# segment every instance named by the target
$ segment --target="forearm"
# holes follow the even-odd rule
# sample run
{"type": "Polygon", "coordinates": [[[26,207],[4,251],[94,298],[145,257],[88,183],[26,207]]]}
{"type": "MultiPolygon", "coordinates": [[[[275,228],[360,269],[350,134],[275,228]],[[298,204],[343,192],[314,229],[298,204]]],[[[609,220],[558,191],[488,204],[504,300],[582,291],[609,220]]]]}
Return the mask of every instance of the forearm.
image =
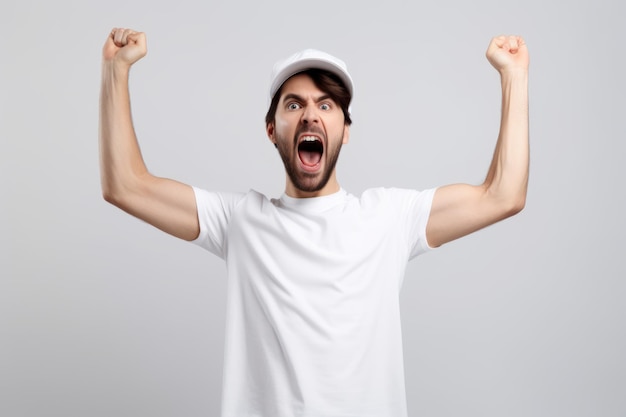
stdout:
{"type": "Polygon", "coordinates": [[[99,135],[101,180],[103,194],[106,200],[115,200],[133,187],[139,177],[147,173],[137,140],[132,122],[128,84],[130,67],[105,61],[102,65],[102,75],[100,101],[100,112],[99,135]]]}
{"type": "Polygon", "coordinates": [[[511,206],[511,210],[519,210],[524,207],[528,182],[529,164],[528,89],[528,71],[523,70],[501,73],[502,93],[501,127],[492,162],[485,183],[487,190],[491,196],[506,204],[511,206]]]}

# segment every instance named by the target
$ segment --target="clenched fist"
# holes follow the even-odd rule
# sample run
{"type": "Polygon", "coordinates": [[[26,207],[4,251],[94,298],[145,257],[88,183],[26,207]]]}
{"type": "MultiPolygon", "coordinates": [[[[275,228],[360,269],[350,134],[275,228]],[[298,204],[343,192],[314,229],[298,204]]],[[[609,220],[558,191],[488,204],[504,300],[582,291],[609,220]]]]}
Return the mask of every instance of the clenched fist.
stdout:
{"type": "Polygon", "coordinates": [[[147,51],[146,35],[142,32],[136,32],[130,29],[114,28],[107,38],[103,48],[103,60],[123,64],[130,66],[146,55],[147,51]]]}
{"type": "Polygon", "coordinates": [[[528,70],[529,62],[529,57],[527,48],[524,40],[519,36],[506,36],[502,35],[492,39],[486,53],[487,58],[494,68],[502,74],[509,71],[528,70]]]}

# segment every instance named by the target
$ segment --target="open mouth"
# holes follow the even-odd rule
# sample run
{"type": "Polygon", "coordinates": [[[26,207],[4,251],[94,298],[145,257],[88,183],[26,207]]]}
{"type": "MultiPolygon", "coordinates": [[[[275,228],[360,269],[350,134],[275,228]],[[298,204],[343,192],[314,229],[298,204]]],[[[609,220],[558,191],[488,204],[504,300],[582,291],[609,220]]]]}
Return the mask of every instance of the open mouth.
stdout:
{"type": "Polygon", "coordinates": [[[323,153],[324,149],[322,141],[318,137],[314,136],[303,136],[298,146],[298,152],[299,158],[302,163],[305,167],[311,168],[315,168],[320,163],[323,153]]]}

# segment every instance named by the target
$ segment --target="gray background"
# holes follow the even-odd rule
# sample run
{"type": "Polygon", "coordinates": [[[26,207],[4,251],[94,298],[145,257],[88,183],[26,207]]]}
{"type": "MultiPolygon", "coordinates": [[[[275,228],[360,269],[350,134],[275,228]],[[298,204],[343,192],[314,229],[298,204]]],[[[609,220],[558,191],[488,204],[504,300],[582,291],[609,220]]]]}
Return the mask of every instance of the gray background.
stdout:
{"type": "Polygon", "coordinates": [[[225,268],[219,259],[185,242],[167,236],[102,201],[99,183],[97,135],[101,46],[111,27],[131,27],[147,32],[149,54],[132,69],[131,84],[134,121],[146,162],[153,173],[210,189],[244,191],[252,187],[274,197],[283,192],[284,178],[281,162],[265,136],[263,122],[271,64],[305,46],[325,50],[347,61],[356,85],[351,143],[344,148],[338,171],[341,184],[356,195],[370,186],[426,188],[453,182],[480,182],[486,172],[497,134],[500,102],[499,77],[483,56],[491,36],[517,32],[527,39],[531,56],[531,181],[526,209],[520,215],[423,256],[410,264],[402,294],[407,387],[410,416],[626,416],[626,271],[623,263],[625,115],[623,6],[616,1],[550,2],[443,1],[437,2],[227,2],[82,1],[78,0],[3,2],[0,11],[0,171],[0,415],[4,417],[91,416],[216,416],[219,410],[224,328],[225,268]]]}

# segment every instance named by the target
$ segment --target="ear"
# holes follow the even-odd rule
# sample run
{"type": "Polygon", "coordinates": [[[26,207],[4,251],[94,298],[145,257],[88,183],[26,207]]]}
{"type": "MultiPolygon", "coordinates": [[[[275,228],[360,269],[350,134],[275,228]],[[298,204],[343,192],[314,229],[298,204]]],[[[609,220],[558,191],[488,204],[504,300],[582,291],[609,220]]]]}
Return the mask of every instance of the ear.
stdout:
{"type": "Polygon", "coordinates": [[[275,129],[274,122],[273,122],[266,124],[266,133],[270,141],[275,145],[276,145],[276,141],[274,137],[274,133],[275,129]]]}
{"type": "Polygon", "coordinates": [[[349,143],[350,133],[350,126],[347,124],[345,124],[344,127],[344,131],[342,144],[347,144],[349,143]]]}

